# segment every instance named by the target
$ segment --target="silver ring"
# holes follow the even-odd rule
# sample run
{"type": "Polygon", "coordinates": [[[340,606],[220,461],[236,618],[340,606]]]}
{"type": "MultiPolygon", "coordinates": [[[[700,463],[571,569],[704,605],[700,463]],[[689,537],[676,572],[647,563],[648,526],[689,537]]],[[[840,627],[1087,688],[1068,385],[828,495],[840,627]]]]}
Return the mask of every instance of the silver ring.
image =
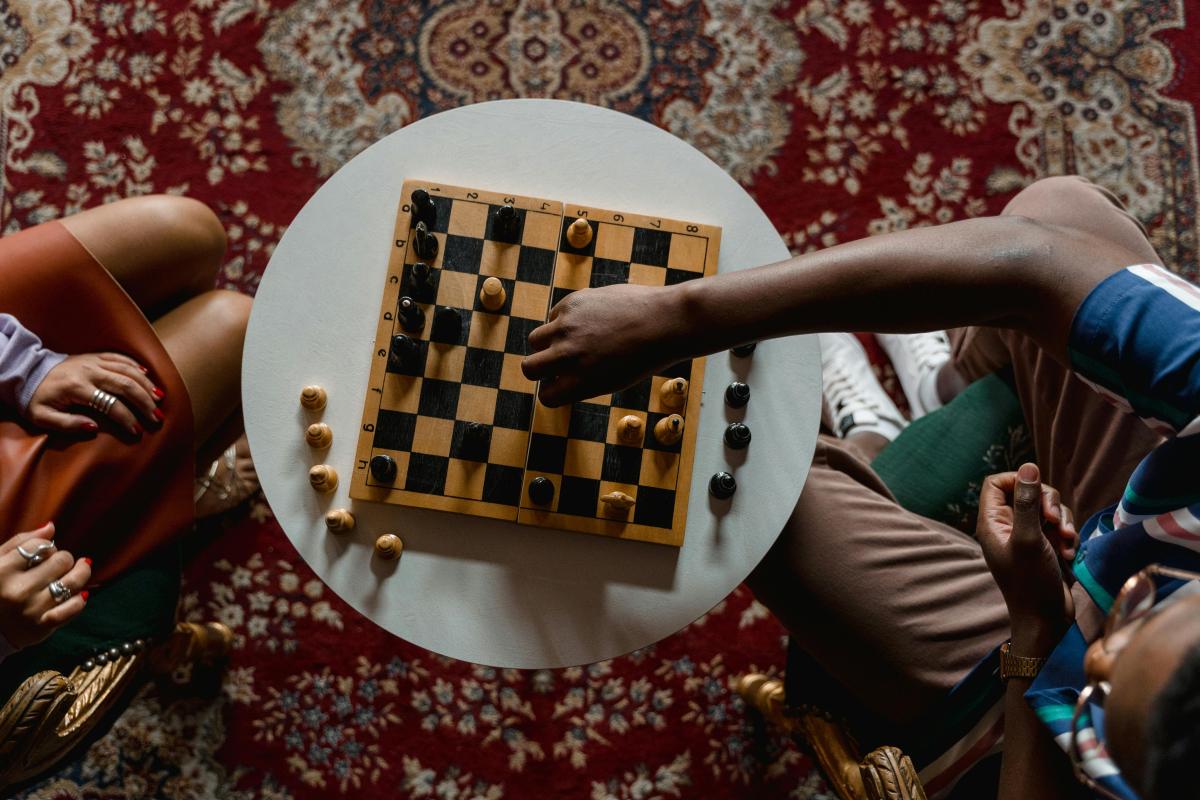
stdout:
{"type": "Polygon", "coordinates": [[[107,416],[117,399],[114,395],[98,388],[94,390],[88,405],[103,415],[107,416]]]}
{"type": "Polygon", "coordinates": [[[56,604],[60,604],[66,600],[72,595],[72,591],[59,580],[56,580],[47,585],[52,598],[56,604]]]}
{"type": "Polygon", "coordinates": [[[54,548],[53,542],[41,542],[36,547],[33,552],[26,551],[23,546],[18,545],[17,551],[27,562],[26,568],[29,569],[39,564],[45,560],[47,556],[43,555],[46,551],[54,548]]]}

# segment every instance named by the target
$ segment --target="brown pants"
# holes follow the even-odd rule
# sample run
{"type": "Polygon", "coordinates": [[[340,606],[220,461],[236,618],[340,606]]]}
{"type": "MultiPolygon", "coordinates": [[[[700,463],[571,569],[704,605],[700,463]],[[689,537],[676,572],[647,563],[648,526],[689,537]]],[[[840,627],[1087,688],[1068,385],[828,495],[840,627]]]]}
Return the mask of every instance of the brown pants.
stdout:
{"type": "MultiPolygon", "coordinates": [[[[865,461],[843,442],[822,434],[803,493],[778,540],[748,581],[756,596],[776,614],[792,634],[794,641],[868,709],[897,724],[909,723],[929,709],[995,647],[1008,637],[1007,610],[976,541],[957,530],[904,510],[865,461]]],[[[1023,335],[1004,329],[970,328],[953,332],[954,364],[968,381],[1010,364],[1044,481],[1058,488],[1080,523],[1094,512],[1118,500],[1130,471],[1160,439],[1134,417],[1122,414],[1023,335]]],[[[1015,196],[1004,212],[1089,231],[1150,262],[1161,263],[1139,225],[1110,193],[1078,177],[1043,179],[1015,196]]]]}

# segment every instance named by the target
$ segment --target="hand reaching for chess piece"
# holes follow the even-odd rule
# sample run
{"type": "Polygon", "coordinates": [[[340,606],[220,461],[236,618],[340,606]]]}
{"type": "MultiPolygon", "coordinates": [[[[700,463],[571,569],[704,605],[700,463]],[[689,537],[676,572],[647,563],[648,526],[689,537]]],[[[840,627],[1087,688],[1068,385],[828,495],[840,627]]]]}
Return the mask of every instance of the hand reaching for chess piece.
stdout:
{"type": "Polygon", "coordinates": [[[529,333],[529,345],[534,352],[525,359],[522,366],[527,378],[542,381],[540,400],[548,406],[556,406],[623,388],[652,373],[655,369],[671,365],[691,355],[687,346],[681,296],[675,287],[655,287],[622,284],[571,293],[551,310],[548,322],[529,333]]]}

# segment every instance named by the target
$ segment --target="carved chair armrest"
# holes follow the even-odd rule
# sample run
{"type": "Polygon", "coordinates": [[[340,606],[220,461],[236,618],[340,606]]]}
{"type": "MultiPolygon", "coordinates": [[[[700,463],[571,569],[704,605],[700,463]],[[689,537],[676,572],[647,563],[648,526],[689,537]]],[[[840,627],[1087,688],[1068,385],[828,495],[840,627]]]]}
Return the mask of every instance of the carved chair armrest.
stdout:
{"type": "Polygon", "coordinates": [[[750,706],[758,710],[768,722],[799,740],[810,753],[830,786],[841,800],[926,800],[926,796],[910,759],[894,747],[879,747],[860,761],[858,744],[845,726],[835,721],[829,714],[810,706],[788,708],[785,702],[783,681],[754,673],[741,676],[734,681],[733,688],[750,706]]]}
{"type": "Polygon", "coordinates": [[[147,670],[169,671],[186,663],[206,661],[227,655],[234,636],[228,627],[219,623],[179,623],[165,641],[151,648],[141,640],[123,645],[89,659],[66,675],[52,670],[42,671],[24,681],[0,709],[0,791],[47,770],[82,741],[94,727],[147,670]]]}

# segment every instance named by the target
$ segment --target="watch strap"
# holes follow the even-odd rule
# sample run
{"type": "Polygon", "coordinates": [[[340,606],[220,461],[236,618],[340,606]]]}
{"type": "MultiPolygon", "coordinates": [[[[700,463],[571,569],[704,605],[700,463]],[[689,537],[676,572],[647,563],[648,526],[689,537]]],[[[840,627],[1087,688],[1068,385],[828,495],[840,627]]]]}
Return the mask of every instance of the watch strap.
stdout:
{"type": "Polygon", "coordinates": [[[1000,677],[1004,680],[1015,678],[1035,678],[1046,662],[1047,658],[1036,658],[1017,655],[1011,652],[1011,641],[1007,641],[1000,647],[1000,677]]]}

